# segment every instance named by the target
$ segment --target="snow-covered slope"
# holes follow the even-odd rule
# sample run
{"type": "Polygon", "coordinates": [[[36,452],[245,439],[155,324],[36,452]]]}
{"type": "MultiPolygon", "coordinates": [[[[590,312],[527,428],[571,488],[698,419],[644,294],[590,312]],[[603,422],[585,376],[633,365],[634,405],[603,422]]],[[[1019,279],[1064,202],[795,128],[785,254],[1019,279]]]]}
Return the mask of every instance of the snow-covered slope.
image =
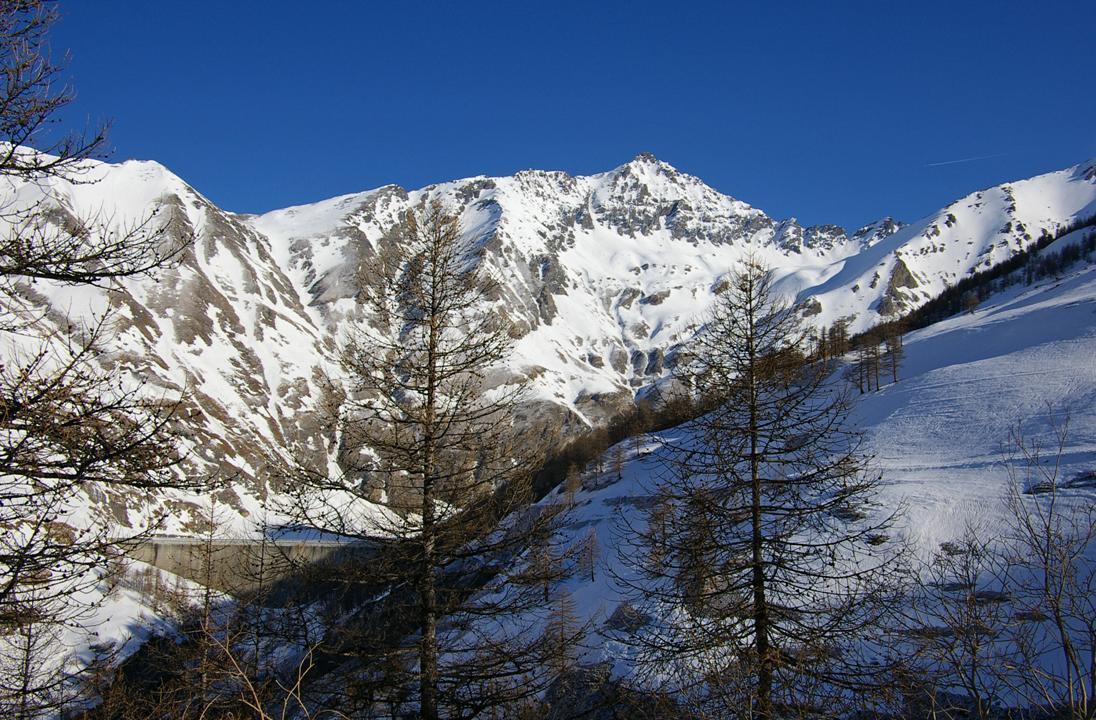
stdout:
{"type": "MultiPolygon", "coordinates": [[[[270,480],[265,468],[273,458],[290,453],[325,458],[318,424],[312,412],[319,391],[314,376],[332,347],[272,255],[267,239],[228,213],[223,212],[156,162],[128,162],[117,165],[89,163],[76,183],[55,179],[36,184],[6,184],[0,189],[21,204],[40,203],[38,216],[60,228],[86,223],[89,232],[99,236],[136,231],[142,237],[159,234],[164,247],[193,241],[177,262],[148,277],[130,278],[113,287],[68,286],[42,281],[22,286],[32,303],[49,304],[54,312],[46,318],[63,334],[108,317],[111,330],[100,344],[109,351],[101,360],[107,370],[131,381],[145,380],[150,394],[184,401],[177,415],[185,425],[184,451],[189,455],[185,471],[229,481],[216,497],[246,517],[270,480]]],[[[95,499],[125,525],[158,508],[169,511],[168,532],[187,532],[193,503],[209,501],[181,494],[161,497],[151,506],[128,497],[117,497],[110,492],[95,499]]],[[[8,335],[4,353],[16,352],[20,337],[8,335]]]]}
{"type": "MultiPolygon", "coordinates": [[[[1096,161],[975,193],[908,227],[887,218],[850,234],[836,226],[801,227],[794,219],[776,220],[645,153],[609,172],[580,178],[559,172],[526,171],[502,178],[476,177],[408,191],[394,185],[252,217],[222,211],[156,162],[94,163],[79,185],[61,181],[0,187],[0,201],[35,202],[44,198],[64,218],[99,216],[108,230],[134,226],[156,213],[154,224],[171,219],[169,236],[195,238],[179,265],[150,278],[127,279],[116,291],[39,285],[35,290],[64,313],[84,318],[110,305],[117,309],[118,330],[106,365],[149,378],[153,387],[185,395],[192,472],[216,474],[231,481],[219,498],[246,517],[266,490],[271,459],[292,456],[323,464],[332,458],[320,408],[325,373],[337,375],[335,357],[348,323],[358,322],[356,272],[382,238],[395,236],[402,214],[436,198],[461,215],[468,251],[501,282],[499,306],[507,312],[519,337],[507,372],[531,377],[538,418],[574,430],[602,422],[669,375],[676,353],[738,259],[751,252],[776,268],[780,288],[801,298],[810,321],[821,325],[848,318],[857,330],[886,315],[913,307],[975,268],[997,261],[1073,220],[1096,213],[1096,161]]],[[[187,498],[171,499],[177,531],[185,531],[187,498]]]]}
{"type": "Polygon", "coordinates": [[[987,268],[1011,256],[1046,233],[1052,235],[1072,220],[1096,216],[1096,159],[1064,170],[975,192],[900,230],[837,266],[824,283],[803,289],[802,297],[810,296],[818,302],[826,317],[855,317],[854,329],[864,329],[885,316],[913,309],[973,271],[987,268]]]}
{"type": "MultiPolygon", "coordinates": [[[[1096,277],[1096,264],[1081,264],[1061,278],[999,294],[972,314],[961,315],[907,336],[899,381],[860,397],[852,421],[866,432],[866,451],[884,479],[880,507],[905,509],[898,528],[924,557],[939,549],[942,542],[959,540],[968,524],[988,538],[1001,537],[1008,513],[1005,502],[1010,464],[1022,472],[1023,461],[1011,462],[1008,447],[1014,432],[1043,449],[1044,460],[1055,462],[1060,430],[1065,429],[1058,476],[1064,489],[1058,502],[1091,505],[1096,499],[1096,487],[1075,481],[1096,472],[1096,277]]],[[[610,619],[626,599],[620,580],[633,572],[628,529],[644,526],[650,491],[665,468],[659,459],[669,441],[680,445],[683,430],[677,429],[623,442],[607,455],[622,454],[626,460],[621,474],[589,471],[573,500],[575,509],[567,540],[578,543],[594,532],[601,558],[595,575],[574,576],[556,592],[555,603],[564,592],[574,600],[579,620],[594,624],[582,662],[614,664],[618,673],[627,673],[628,648],[613,642],[610,619]]],[[[544,502],[559,502],[565,497],[562,488],[544,502]]]]}

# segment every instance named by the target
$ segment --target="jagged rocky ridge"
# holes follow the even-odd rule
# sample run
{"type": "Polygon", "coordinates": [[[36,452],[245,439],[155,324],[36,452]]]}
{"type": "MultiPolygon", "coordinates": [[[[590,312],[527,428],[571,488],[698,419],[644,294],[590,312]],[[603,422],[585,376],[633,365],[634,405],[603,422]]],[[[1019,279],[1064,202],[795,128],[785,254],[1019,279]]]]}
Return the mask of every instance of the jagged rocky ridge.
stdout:
{"type": "MultiPolygon", "coordinates": [[[[497,305],[509,315],[517,336],[514,356],[498,377],[525,376],[533,382],[529,416],[573,432],[604,421],[666,378],[676,354],[737,259],[752,252],[777,269],[781,289],[798,297],[811,321],[821,325],[847,318],[854,330],[917,306],[969,272],[992,264],[1073,220],[1096,213],[1096,161],[980,191],[908,226],[887,217],[852,233],[833,225],[802,227],[794,219],[776,220],[645,153],[607,173],[579,178],[560,172],[525,171],[503,178],[476,177],[409,191],[395,185],[251,217],[221,210],[156,162],[93,163],[80,184],[6,185],[0,193],[19,202],[46,200],[57,218],[99,216],[105,230],[129,227],[149,217],[172,218],[169,234],[196,239],[178,266],[110,291],[52,287],[36,291],[70,316],[87,316],[115,307],[117,328],[108,365],[144,378],[167,394],[185,392],[192,470],[233,478],[218,499],[244,520],[258,512],[258,499],[270,491],[266,467],[272,458],[294,456],[315,463],[334,462],[322,406],[328,382],[337,380],[337,345],[348,323],[360,322],[355,272],[382,239],[393,237],[403,212],[436,198],[461,215],[469,256],[484,264],[502,283],[497,305]]],[[[160,498],[173,505],[174,531],[187,531],[189,497],[160,498]]],[[[120,522],[131,522],[132,503],[115,497],[110,502],[120,522]]]]}

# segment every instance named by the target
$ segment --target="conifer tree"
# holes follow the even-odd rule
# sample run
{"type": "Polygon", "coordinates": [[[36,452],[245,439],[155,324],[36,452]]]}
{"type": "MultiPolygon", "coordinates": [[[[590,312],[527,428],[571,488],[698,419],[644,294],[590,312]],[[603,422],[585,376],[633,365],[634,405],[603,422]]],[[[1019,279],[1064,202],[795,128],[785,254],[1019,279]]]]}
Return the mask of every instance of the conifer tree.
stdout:
{"type": "Polygon", "coordinates": [[[368,610],[375,615],[354,642],[364,681],[358,696],[370,698],[357,712],[416,712],[422,719],[457,714],[469,716],[528,698],[549,682],[542,661],[548,644],[542,633],[525,632],[533,624],[545,622],[550,586],[560,578],[559,563],[540,561],[565,554],[554,547],[554,534],[566,505],[525,506],[533,499],[532,475],[542,454],[531,437],[521,437],[513,415],[524,388],[522,380],[494,381],[512,343],[510,326],[491,307],[495,285],[464,238],[459,219],[435,201],[405,215],[402,224],[363,265],[360,277],[363,320],[344,345],[342,362],[347,390],[338,411],[340,475],[334,477],[302,467],[296,478],[303,489],[295,512],[304,525],[381,545],[373,557],[358,567],[354,582],[386,598],[368,610]]]}
{"type": "Polygon", "coordinates": [[[867,473],[858,435],[848,424],[849,398],[844,384],[830,381],[830,364],[804,360],[806,334],[796,311],[773,292],[771,273],[755,259],[747,259],[735,271],[729,289],[719,297],[693,342],[693,356],[677,368],[713,409],[685,426],[686,431],[665,455],[666,473],[652,489],[652,511],[646,526],[634,526],[635,574],[623,579],[632,603],[653,620],[627,639],[637,647],[642,677],[673,678],[670,688],[714,716],[788,717],[822,702],[835,702],[846,689],[866,680],[857,658],[858,643],[884,614],[886,587],[895,554],[883,533],[891,517],[871,505],[880,478],[867,473]]]}
{"type": "MultiPolygon", "coordinates": [[[[187,243],[169,223],[155,216],[124,230],[100,218],[75,216],[55,199],[17,191],[0,209],[0,666],[6,681],[0,684],[0,706],[22,718],[57,713],[71,700],[72,682],[61,669],[69,648],[58,645],[59,630],[86,610],[86,592],[98,584],[126,542],[142,535],[149,525],[129,532],[116,526],[113,515],[87,498],[122,491],[135,494],[182,483],[175,467],[180,461],[173,425],[177,399],[156,396],[108,366],[112,318],[101,314],[79,323],[49,299],[57,287],[95,286],[108,295],[121,279],[152,274],[186,250],[187,243]]],[[[105,149],[106,126],[93,127],[86,133],[61,133],[58,122],[74,91],[62,81],[63,65],[50,56],[48,34],[58,14],[55,4],[44,0],[0,0],[0,178],[17,190],[54,181],[87,182],[88,161],[105,149]]]]}

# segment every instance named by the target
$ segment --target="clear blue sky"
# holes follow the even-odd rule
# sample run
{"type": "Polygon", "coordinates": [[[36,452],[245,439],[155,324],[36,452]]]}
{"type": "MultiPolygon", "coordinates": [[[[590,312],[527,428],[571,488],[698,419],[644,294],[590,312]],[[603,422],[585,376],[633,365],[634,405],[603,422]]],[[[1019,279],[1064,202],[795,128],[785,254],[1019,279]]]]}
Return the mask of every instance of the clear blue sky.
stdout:
{"type": "Polygon", "coordinates": [[[397,182],[408,188],[476,174],[502,175],[528,168],[561,169],[578,175],[608,170],[644,150],[777,217],[796,216],[806,224],[831,222],[854,227],[889,213],[908,222],[974,189],[1071,165],[1096,155],[1096,2],[716,2],[354,2],[66,0],[53,37],[54,50],[72,52],[68,73],[79,94],[68,119],[113,118],[113,159],[158,159],[225,209],[253,213],[397,182]]]}

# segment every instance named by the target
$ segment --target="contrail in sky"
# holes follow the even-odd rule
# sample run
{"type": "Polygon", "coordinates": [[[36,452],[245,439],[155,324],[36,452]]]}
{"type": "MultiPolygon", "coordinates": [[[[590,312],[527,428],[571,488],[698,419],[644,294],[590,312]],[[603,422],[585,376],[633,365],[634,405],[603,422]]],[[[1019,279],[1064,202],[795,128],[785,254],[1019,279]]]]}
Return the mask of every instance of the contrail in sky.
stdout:
{"type": "Polygon", "coordinates": [[[1008,154],[1006,153],[999,153],[990,155],[972,157],[945,161],[930,163],[926,164],[925,167],[933,167],[964,163],[1000,157],[1008,154]]]}

